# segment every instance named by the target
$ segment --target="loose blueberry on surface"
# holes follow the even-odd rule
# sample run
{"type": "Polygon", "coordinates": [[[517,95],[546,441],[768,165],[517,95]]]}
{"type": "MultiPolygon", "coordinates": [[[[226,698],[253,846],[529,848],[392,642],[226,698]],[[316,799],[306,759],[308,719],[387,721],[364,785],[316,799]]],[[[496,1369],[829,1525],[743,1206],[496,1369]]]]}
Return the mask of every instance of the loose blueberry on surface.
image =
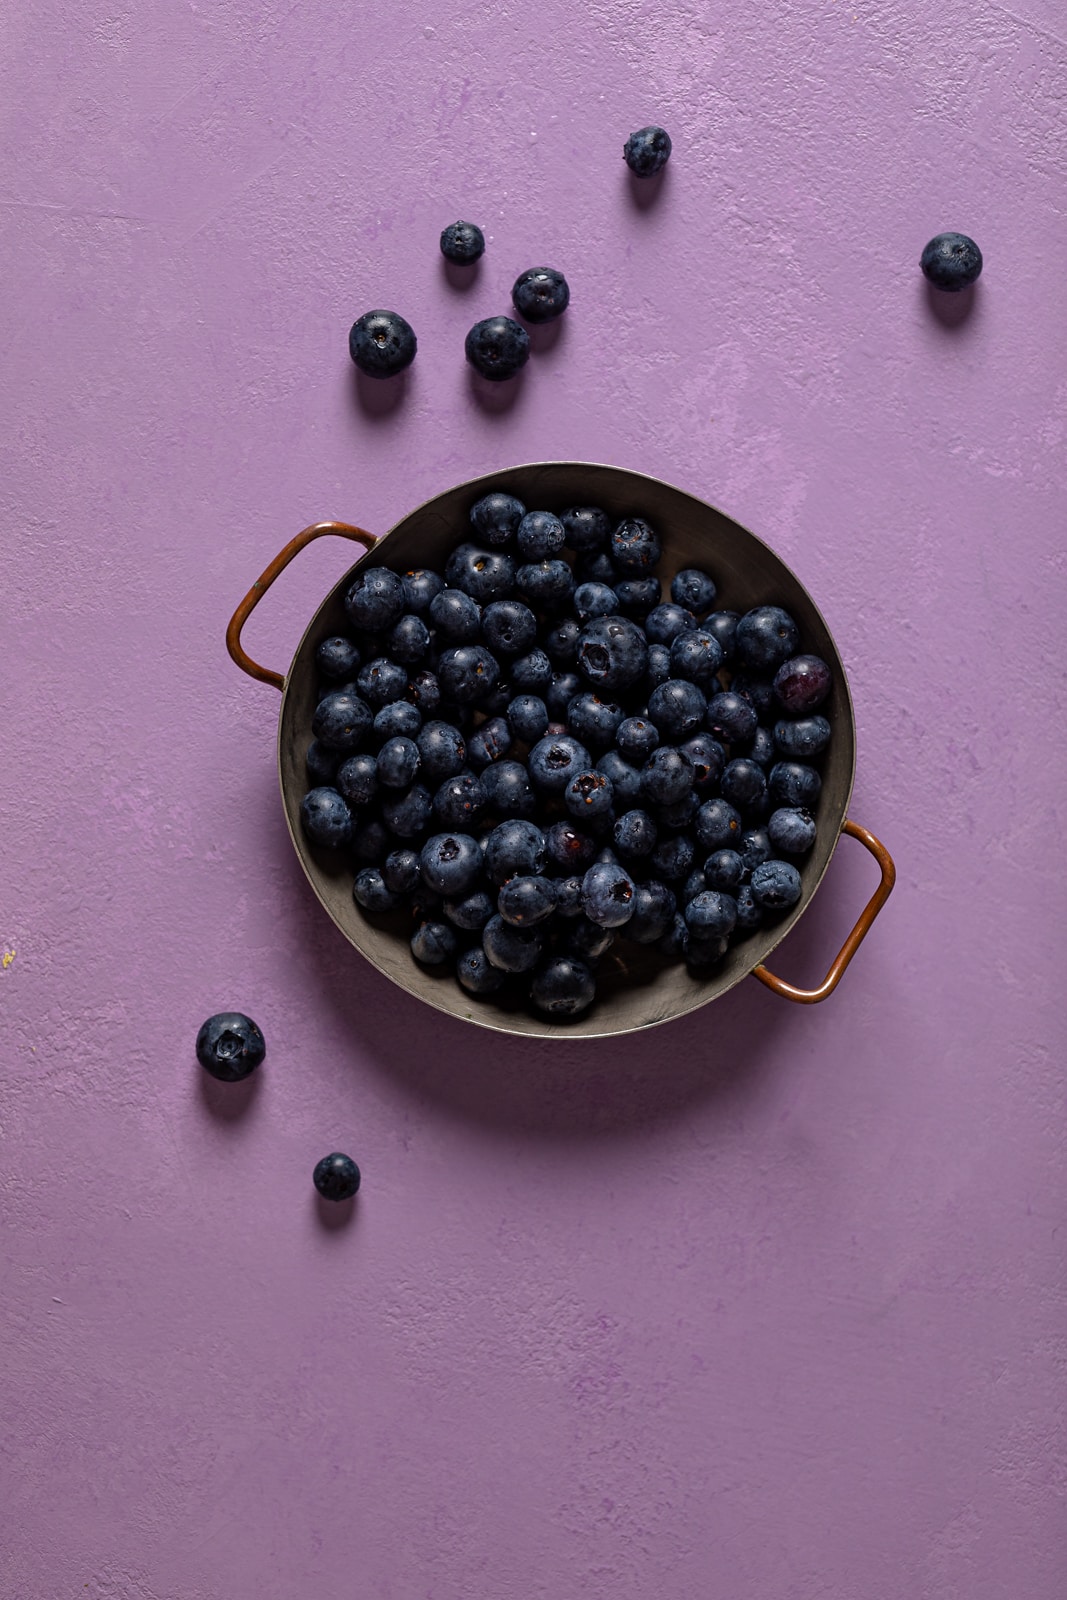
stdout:
{"type": "Polygon", "coordinates": [[[577,957],[557,953],[535,972],[530,989],[532,1002],[540,1010],[551,1017],[574,1017],[587,1010],[595,996],[595,981],[589,967],[577,957]]]}
{"type": "Polygon", "coordinates": [[[318,787],[307,792],[302,799],[300,810],[302,828],[310,841],[319,847],[333,849],[341,848],[351,842],[353,834],[353,817],[345,800],[337,790],[329,787],[318,787]]]}
{"type": "Polygon", "coordinates": [[[625,143],[623,153],[627,166],[638,178],[651,178],[663,169],[670,157],[672,149],[672,142],[668,133],[662,127],[650,125],[631,133],[625,143]]]}
{"type": "Polygon", "coordinates": [[[520,274],[512,287],[512,303],[525,320],[534,324],[543,324],[561,316],[570,302],[570,290],[564,275],[555,268],[530,268],[520,274]]]}
{"type": "Polygon", "coordinates": [[[529,334],[517,323],[507,316],[498,316],[479,321],[468,332],[465,342],[465,358],[478,374],[490,381],[499,382],[513,378],[528,361],[530,348],[529,334]]]}
{"type": "Polygon", "coordinates": [[[447,226],[440,235],[440,249],[443,256],[452,263],[460,265],[469,265],[479,260],[485,250],[485,237],[481,229],[471,222],[458,221],[447,226]]]}
{"type": "Polygon", "coordinates": [[[351,1157],[341,1152],[334,1152],[318,1161],[313,1172],[313,1184],[321,1197],[332,1202],[342,1202],[353,1198],[359,1189],[361,1180],[360,1169],[351,1157]]]}
{"type": "Polygon", "coordinates": [[[934,237],[925,245],[920,258],[921,271],[934,287],[947,292],[958,292],[976,281],[982,270],[983,260],[980,249],[972,239],[958,232],[945,232],[934,237]]]}
{"type": "Polygon", "coordinates": [[[417,339],[409,323],[395,311],[375,310],[363,314],[352,326],[349,336],[349,354],[356,367],[367,376],[382,379],[394,376],[406,369],[414,359],[417,351],[417,339]]]}
{"type": "Polygon", "coordinates": [[[218,1013],[209,1018],[200,1026],[196,1041],[196,1054],[201,1067],[217,1080],[224,1082],[238,1082],[247,1077],[264,1059],[265,1043],[262,1033],[254,1021],[244,1013],[218,1013]]]}

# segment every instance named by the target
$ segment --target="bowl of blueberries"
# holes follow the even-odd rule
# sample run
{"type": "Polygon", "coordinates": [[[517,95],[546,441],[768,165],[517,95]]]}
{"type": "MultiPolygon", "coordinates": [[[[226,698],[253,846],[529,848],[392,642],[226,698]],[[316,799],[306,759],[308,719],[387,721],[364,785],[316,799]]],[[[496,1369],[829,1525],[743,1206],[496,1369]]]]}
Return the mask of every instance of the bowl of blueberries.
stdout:
{"type": "Polygon", "coordinates": [[[667,1021],[714,1000],[750,974],[788,999],[812,1004],[831,993],[894,885],[894,865],[884,845],[847,815],[855,771],[855,720],[843,664],[825,621],[801,582],[765,543],[713,506],[659,480],[612,466],[559,461],[514,467],[442,492],[381,536],[331,521],[301,531],[265,570],[232,617],[226,642],[238,666],[282,691],[278,744],[281,792],[292,841],[315,895],[355,949],[407,993],[457,1017],[512,1034],[609,1036],[667,1021]],[[882,879],[820,986],[805,990],[770,972],[764,963],[811,902],[843,832],[856,838],[876,856],[882,879]],[[318,607],[285,674],[257,665],[241,646],[241,627],[264,592],[305,544],[328,534],[353,539],[365,552],[318,607]]]}

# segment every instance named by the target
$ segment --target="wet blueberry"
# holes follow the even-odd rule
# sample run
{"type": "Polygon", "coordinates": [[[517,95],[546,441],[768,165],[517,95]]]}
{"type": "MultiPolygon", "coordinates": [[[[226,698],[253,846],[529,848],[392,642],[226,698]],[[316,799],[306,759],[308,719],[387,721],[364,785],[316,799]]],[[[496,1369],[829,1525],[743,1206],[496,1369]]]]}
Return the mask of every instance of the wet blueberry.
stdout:
{"type": "Polygon", "coordinates": [[[596,841],[570,820],[560,820],[550,825],[545,834],[546,861],[551,870],[561,870],[571,874],[584,869],[591,864],[597,853],[596,841]]]}
{"type": "Polygon", "coordinates": [[[440,235],[440,249],[443,256],[453,264],[466,265],[474,263],[483,255],[485,248],[485,238],[481,229],[471,222],[458,221],[447,226],[440,235]]]}
{"type": "Polygon", "coordinates": [[[799,641],[798,629],[792,617],[780,607],[767,605],[755,608],[744,614],[738,623],[735,638],[735,649],[738,662],[746,671],[754,673],[772,673],[796,652],[799,641]]]}
{"type": "Polygon", "coordinates": [[[562,794],[568,783],[580,772],[587,770],[591,764],[588,750],[570,735],[554,735],[548,734],[533,747],[528,758],[528,768],[531,780],[536,788],[547,794],[562,794]]]}
{"type": "Polygon", "coordinates": [[[544,649],[556,670],[576,665],[581,626],[575,617],[567,617],[546,632],[543,642],[544,649]]]}
{"type": "Polygon", "coordinates": [[[694,771],[692,763],[681,751],[668,746],[662,746],[653,752],[641,773],[641,793],[645,800],[652,805],[667,805],[681,800],[693,789],[694,771]]]}
{"type": "Polygon", "coordinates": [[[392,851],[381,865],[382,878],[387,888],[395,894],[402,895],[411,893],[420,884],[420,852],[408,847],[392,851]]]}
{"type": "Polygon", "coordinates": [[[715,890],[705,890],[687,904],[684,915],[690,934],[705,938],[728,938],[736,925],[737,909],[735,900],[728,894],[715,890]]]}
{"type": "Polygon", "coordinates": [[[741,886],[744,875],[742,859],[736,849],[724,848],[713,852],[705,861],[703,870],[707,888],[734,894],[741,886]]]}
{"type": "Polygon", "coordinates": [[[379,783],[390,789],[407,788],[414,780],[421,764],[418,749],[413,740],[405,737],[396,737],[388,740],[378,752],[377,767],[379,783]]]}
{"type": "Polygon", "coordinates": [[[464,990],[473,995],[481,995],[495,993],[505,983],[505,974],[490,963],[482,947],[478,946],[464,952],[457,960],[456,973],[457,979],[464,990]]]}
{"type": "Polygon", "coordinates": [[[721,777],[725,763],[725,753],[722,744],[709,733],[700,730],[680,746],[681,751],[693,765],[693,788],[702,799],[707,797],[713,792],[721,777]]]}
{"type": "Polygon", "coordinates": [[[505,973],[523,973],[531,970],[538,962],[543,946],[542,937],[536,929],[523,929],[515,927],[505,921],[501,915],[495,914],[486,924],[482,932],[483,948],[490,964],[505,973]]]}
{"type": "Polygon", "coordinates": [[[724,663],[730,664],[734,660],[736,631],[740,617],[738,613],[731,611],[718,611],[710,614],[704,618],[701,627],[715,637],[722,651],[724,663]]]}
{"type": "Polygon", "coordinates": [[[469,835],[458,831],[434,835],[423,845],[419,858],[419,869],[423,883],[434,892],[452,899],[461,899],[472,891],[482,872],[483,861],[481,848],[476,840],[469,835]]]}
{"type": "Polygon", "coordinates": [[[318,703],[312,718],[312,730],[317,741],[326,748],[340,752],[354,752],[363,741],[371,726],[372,716],[368,705],[351,688],[331,692],[318,703]]]}
{"type": "Polygon", "coordinates": [[[422,726],[422,717],[417,707],[405,700],[396,700],[381,708],[375,715],[373,721],[373,732],[375,737],[382,741],[400,737],[416,740],[422,726]]]}
{"type": "Polygon", "coordinates": [[[945,232],[934,237],[925,245],[920,258],[921,269],[929,282],[942,291],[957,292],[975,282],[982,270],[983,261],[980,249],[972,239],[958,232],[945,232]]]}
{"type": "Polygon", "coordinates": [[[485,852],[485,868],[491,881],[499,887],[513,876],[542,874],[545,864],[545,839],[541,829],[531,822],[523,819],[509,819],[497,825],[489,835],[485,852]]]}
{"type": "Polygon", "coordinates": [[[535,644],[537,633],[537,623],[533,612],[519,600],[494,601],[485,607],[481,619],[483,636],[488,648],[499,655],[510,656],[525,655],[535,644]]]}
{"type": "Polygon", "coordinates": [[[711,610],[717,594],[716,586],[710,576],[700,569],[688,568],[679,571],[671,581],[671,598],[675,603],[698,616],[711,610]]]}
{"type": "Polygon", "coordinates": [[[774,810],[767,822],[767,830],[771,843],[777,851],[790,855],[803,854],[811,848],[816,839],[816,824],[809,811],[801,808],[785,807],[774,810]]]}
{"type": "Polygon", "coordinates": [[[620,609],[627,616],[639,620],[648,616],[661,602],[661,588],[659,580],[653,577],[646,578],[629,578],[621,580],[614,586],[620,609]]]}
{"type": "Polygon", "coordinates": [[[430,792],[422,785],[417,783],[405,790],[388,792],[381,800],[381,815],[386,825],[397,837],[414,839],[420,835],[430,823],[433,812],[433,802],[430,792]]]}
{"type": "Polygon", "coordinates": [[[621,811],[638,805],[642,796],[641,774],[638,768],[625,761],[617,750],[610,750],[596,762],[597,770],[606,776],[612,783],[616,808],[621,811]]]}
{"type": "Polygon", "coordinates": [[[770,770],[768,784],[771,799],[779,806],[811,809],[815,804],[821,791],[821,778],[814,768],[803,763],[789,762],[778,762],[770,770]]]}
{"type": "Polygon", "coordinates": [[[441,698],[439,683],[436,675],[428,669],[419,669],[412,674],[409,680],[405,697],[420,713],[423,718],[433,717],[440,710],[441,698]]]}
{"type": "Polygon", "coordinates": [[[558,557],[521,565],[515,575],[516,588],[534,605],[548,609],[558,608],[569,601],[575,586],[574,576],[568,563],[558,557]]]}
{"type": "Polygon", "coordinates": [[[603,750],[613,743],[623,715],[621,707],[613,702],[603,700],[593,690],[583,690],[570,699],[566,707],[566,719],[572,735],[593,750],[603,750]]]}
{"type": "Polygon", "coordinates": [[[477,890],[459,899],[446,899],[444,904],[445,913],[455,926],[466,931],[480,931],[495,912],[494,900],[486,890],[477,890]]]}
{"type": "Polygon", "coordinates": [[[765,726],[759,726],[751,742],[744,751],[745,756],[762,768],[767,769],[772,765],[777,756],[774,738],[769,728],[765,726]]]}
{"type": "Polygon", "coordinates": [[[512,740],[509,725],[503,717],[498,716],[485,720],[471,736],[468,742],[468,759],[473,768],[480,772],[491,763],[505,756],[510,749],[512,740]]]}
{"type": "Polygon", "coordinates": [[[375,711],[396,700],[406,698],[409,685],[408,675],[405,668],[383,656],[372,659],[361,668],[357,678],[357,686],[360,694],[369,706],[375,711]]]}
{"type": "Polygon", "coordinates": [[[580,823],[588,825],[612,813],[613,801],[613,787],[609,779],[600,771],[588,770],[579,773],[569,781],[563,793],[564,804],[569,813],[580,823]]]}
{"type": "Polygon", "coordinates": [[[625,927],[625,936],[641,944],[652,944],[661,939],[670,925],[675,913],[677,903],[675,894],[658,880],[652,879],[635,887],[633,914],[625,927]]]}
{"type": "Polygon", "coordinates": [[[494,762],[482,771],[481,780],[486,798],[485,809],[502,820],[509,818],[533,818],[537,808],[537,801],[525,766],[515,761],[502,760],[494,762]]]}
{"type": "Polygon", "coordinates": [[[709,853],[726,848],[735,848],[743,833],[743,824],[740,814],[729,802],[721,798],[713,798],[702,805],[696,816],[695,823],[696,838],[704,850],[709,853]]]}
{"type": "Polygon", "coordinates": [[[752,931],[761,926],[763,919],[763,910],[753,896],[750,883],[745,883],[736,892],[737,914],[737,929],[745,932],[752,931]]]}
{"type": "MultiPolygon", "coordinates": [[[[510,670],[512,685],[516,691],[542,696],[551,683],[553,672],[552,663],[543,649],[537,648],[513,663],[510,670]]],[[[575,633],[575,647],[577,642],[577,627],[575,633]]]]}
{"type": "Polygon", "coordinates": [[[462,734],[453,724],[436,720],[425,723],[416,736],[416,742],[422,765],[423,774],[426,779],[436,781],[456,775],[463,770],[466,762],[466,746],[462,734]]]}
{"type": "Polygon", "coordinates": [[[468,332],[465,342],[465,354],[468,362],[482,377],[491,381],[504,381],[514,377],[528,361],[530,347],[529,336],[523,328],[510,317],[497,316],[477,322],[468,332]]]}
{"type": "Polygon", "coordinates": [[[661,644],[669,647],[681,632],[698,627],[697,620],[693,613],[673,602],[665,602],[655,606],[645,619],[644,628],[649,644],[661,644]]]}
{"type": "Polygon", "coordinates": [[[660,736],[654,724],[646,717],[626,717],[619,725],[616,732],[616,746],[619,752],[628,762],[643,765],[660,743],[660,736]]]}
{"type": "Polygon", "coordinates": [[[766,827],[745,829],[737,846],[742,861],[742,882],[748,882],[754,870],[773,856],[773,850],[766,827]]]}
{"type": "Polygon", "coordinates": [[[552,513],[539,510],[533,510],[526,513],[518,527],[516,541],[520,556],[526,562],[539,562],[558,555],[562,551],[565,541],[565,533],[562,522],[552,513]]]}
{"type": "Polygon", "coordinates": [[[349,352],[352,360],[362,373],[370,377],[382,379],[394,376],[407,368],[414,359],[417,348],[417,339],[409,323],[397,313],[389,310],[374,310],[363,314],[352,326],[349,335],[349,352]]]}
{"type": "Polygon", "coordinates": [[[647,692],[651,693],[653,689],[669,679],[672,675],[671,667],[670,648],[662,644],[652,644],[648,649],[648,663],[645,682],[647,692]]]}
{"type": "Polygon", "coordinates": [[[577,656],[579,668],[595,689],[612,694],[633,686],[644,674],[648,661],[647,640],[637,624],[620,616],[595,618],[582,627],[579,636],[577,656]]]}
{"type": "Polygon", "coordinates": [[[265,1058],[265,1044],[263,1035],[254,1021],[244,1013],[218,1013],[207,1019],[200,1027],[196,1041],[196,1054],[201,1067],[217,1080],[224,1082],[238,1082],[247,1077],[265,1058]]]}
{"type": "Polygon", "coordinates": [[[642,518],[632,517],[621,520],[612,531],[609,543],[610,558],[622,576],[640,578],[648,576],[659,562],[662,551],[661,541],[652,526],[642,518]]]}
{"type": "Polygon", "coordinates": [[[472,644],[448,649],[442,655],[438,664],[438,677],[442,691],[447,699],[461,705],[470,705],[482,700],[496,687],[500,674],[498,661],[485,646],[472,644]]]}
{"type": "Polygon", "coordinates": [[[500,491],[492,491],[477,501],[471,509],[470,520],[472,526],[486,544],[495,548],[511,547],[519,525],[526,513],[525,505],[514,496],[500,491]]]}
{"type": "Polygon", "coordinates": [[[509,726],[514,737],[529,744],[534,744],[543,737],[547,729],[549,718],[544,701],[540,696],[533,694],[520,694],[511,700],[506,714],[509,726]]]}
{"type": "Polygon", "coordinates": [[[619,865],[608,862],[597,862],[588,869],[583,880],[583,909],[586,916],[600,927],[613,928],[621,926],[627,922],[632,914],[635,885],[628,873],[619,865]]]}
{"type": "Polygon", "coordinates": [[[313,1183],[318,1193],[325,1199],[332,1202],[342,1202],[353,1198],[360,1187],[361,1175],[357,1164],[347,1154],[335,1152],[319,1160],[313,1171],[313,1183]]]}
{"type": "Polygon", "coordinates": [[[453,929],[445,922],[429,920],[420,924],[411,938],[410,944],[412,953],[416,960],[425,965],[441,965],[453,959],[458,947],[457,937],[453,929]]]}
{"type": "Polygon", "coordinates": [[[788,759],[804,762],[819,754],[826,748],[831,736],[831,726],[828,720],[820,714],[795,720],[780,719],[774,726],[774,741],[779,752],[788,759]]]}
{"type": "Polygon", "coordinates": [[[551,719],[555,722],[562,724],[566,721],[569,707],[583,687],[582,681],[576,673],[568,671],[555,673],[551,684],[545,695],[545,703],[551,719]]]}
{"type": "Polygon", "coordinates": [[[444,578],[432,570],[420,568],[407,571],[402,578],[405,608],[407,612],[420,616],[428,615],[433,598],[445,588],[444,578]]]}
{"type": "Polygon", "coordinates": [[[595,981],[589,967],[578,958],[557,953],[535,972],[530,989],[531,998],[536,1008],[552,1017],[571,1017],[586,1011],[595,997],[595,981]]]}
{"type": "Polygon", "coordinates": [[[300,810],[303,831],[312,843],[322,848],[341,848],[351,841],[353,833],[353,817],[346,802],[338,791],[330,787],[319,787],[310,790],[303,797],[300,810]]]}
{"type": "Polygon", "coordinates": [[[437,790],[433,798],[433,811],[447,829],[462,830],[473,825],[487,804],[487,794],[483,783],[473,772],[462,771],[457,774],[446,778],[437,790]]]}
{"type": "Polygon", "coordinates": [[[554,268],[529,268],[516,279],[512,289],[512,303],[526,321],[536,324],[546,323],[560,316],[567,308],[570,298],[570,290],[564,275],[554,268]]]}
{"type": "Polygon", "coordinates": [[[501,550],[485,550],[471,543],[462,543],[448,555],[444,570],[445,580],[449,586],[467,594],[481,607],[511,597],[515,582],[515,568],[511,556],[501,550]]]}
{"type": "Polygon", "coordinates": [[[573,602],[575,613],[581,622],[585,622],[596,616],[612,615],[620,609],[619,598],[614,588],[604,583],[590,581],[578,585],[574,593],[573,602]]]}
{"type": "Polygon", "coordinates": [[[708,702],[706,720],[707,727],[712,734],[726,743],[748,743],[753,737],[757,727],[757,716],[754,706],[732,689],[714,695],[708,702]]]}
{"type": "Polygon", "coordinates": [[[388,636],[388,652],[394,660],[405,665],[413,665],[423,660],[429,652],[431,640],[429,631],[424,621],[413,614],[404,614],[394,625],[388,636]]]}
{"type": "Polygon", "coordinates": [[[658,877],[670,883],[682,883],[693,869],[695,858],[694,846],[687,834],[681,833],[660,840],[650,858],[651,865],[658,877]]]}
{"type": "Polygon", "coordinates": [[[481,609],[471,596],[457,588],[445,588],[432,599],[430,606],[430,617],[441,640],[455,645],[477,641],[481,635],[481,609]]]}
{"type": "Polygon", "coordinates": [[[707,708],[707,702],[703,693],[696,683],[683,679],[672,678],[655,688],[649,697],[648,715],[664,740],[681,741],[695,733],[703,723],[707,708]]]}
{"type": "Polygon", "coordinates": [[[704,628],[681,631],[671,643],[671,670],[674,677],[691,681],[708,693],[718,692],[719,686],[717,675],[723,664],[722,650],[715,636],[704,628]]]}
{"type": "Polygon", "coordinates": [[[610,534],[611,528],[610,520],[601,509],[593,507],[573,507],[563,512],[560,519],[564,526],[566,543],[570,548],[579,553],[603,549],[610,534]]]}
{"type": "Polygon", "coordinates": [[[762,767],[750,759],[741,757],[729,762],[722,773],[720,791],[723,798],[738,809],[759,814],[766,801],[767,789],[767,780],[762,767]]]}
{"type": "Polygon", "coordinates": [[[361,663],[360,652],[356,645],[350,640],[342,636],[332,636],[323,640],[317,648],[315,659],[320,672],[328,679],[345,680],[353,678],[361,663]]]}
{"type": "Polygon", "coordinates": [[[750,886],[753,899],[762,908],[773,910],[787,909],[799,900],[801,892],[801,881],[799,872],[791,864],[777,860],[771,860],[756,868],[752,875],[750,886]]]}
{"type": "Polygon", "coordinates": [[[650,855],[658,841],[658,828],[647,812],[640,809],[632,809],[619,816],[615,823],[612,836],[614,847],[620,857],[625,859],[640,858],[650,855]]]}
{"type": "Polygon", "coordinates": [[[387,888],[382,871],[378,866],[369,865],[362,868],[355,875],[353,886],[353,898],[363,909],[373,913],[385,913],[396,909],[400,904],[400,897],[387,888]]]}
{"type": "Polygon", "coordinates": [[[513,926],[524,928],[539,925],[553,915],[557,905],[558,891],[554,880],[539,876],[517,876],[510,879],[500,887],[496,908],[506,922],[513,926]]]}
{"type": "Polygon", "coordinates": [[[661,171],[671,156],[672,144],[669,134],[662,127],[651,125],[632,132],[624,145],[624,158],[629,169],[639,178],[649,178],[661,171]]]}

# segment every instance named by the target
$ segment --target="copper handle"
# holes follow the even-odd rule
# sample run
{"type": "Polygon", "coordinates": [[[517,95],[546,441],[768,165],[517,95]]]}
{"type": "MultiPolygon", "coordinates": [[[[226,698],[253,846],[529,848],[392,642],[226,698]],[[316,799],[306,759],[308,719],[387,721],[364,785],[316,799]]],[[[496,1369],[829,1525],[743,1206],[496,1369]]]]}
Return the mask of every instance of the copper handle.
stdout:
{"type": "Polygon", "coordinates": [[[779,995],[797,1003],[812,1004],[822,1001],[832,993],[894,887],[896,872],[894,863],[887,849],[872,833],[850,819],[846,819],[842,831],[859,840],[877,860],[881,869],[881,882],[849,934],[823,982],[816,988],[810,990],[799,988],[774,975],[762,964],[756,966],[751,974],[779,995]]]}
{"type": "Polygon", "coordinates": [[[283,689],[285,680],[283,675],[261,666],[250,658],[241,644],[241,633],[245,622],[272,583],[301,550],[314,540],[326,535],[337,535],[362,543],[368,550],[375,542],[375,536],[361,529],[340,522],[324,521],[307,527],[294,537],[270,563],[237,607],[227,627],[226,642],[229,653],[236,664],[251,677],[283,689]]]}

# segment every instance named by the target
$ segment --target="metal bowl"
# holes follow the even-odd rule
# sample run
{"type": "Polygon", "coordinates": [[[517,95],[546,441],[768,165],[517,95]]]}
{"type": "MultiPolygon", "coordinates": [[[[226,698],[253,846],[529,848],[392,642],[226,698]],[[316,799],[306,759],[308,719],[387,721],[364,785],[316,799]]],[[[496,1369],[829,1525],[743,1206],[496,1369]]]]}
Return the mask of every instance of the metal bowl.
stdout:
{"type": "Polygon", "coordinates": [[[517,467],[461,484],[425,503],[380,538],[343,523],[317,523],[302,531],[271,563],[235,612],[226,636],[231,655],[243,671],[282,690],[278,743],[280,786],[290,835],[309,882],[329,915],[356,949],[404,991],[447,1013],[503,1032],[538,1036],[597,1037],[624,1033],[673,1019],[718,998],[751,973],[784,997],[810,1004],[830,994],[891,890],[896,873],[888,852],[871,834],[846,818],[855,773],[855,720],[844,667],[825,620],[799,579],[760,539],[712,506],[658,480],[616,467],[559,461],[517,467]],[[468,537],[470,505],[491,488],[507,490],[530,506],[559,510],[574,504],[600,504],[611,516],[641,515],[655,525],[664,546],[660,572],[666,587],[678,569],[696,565],[710,570],[718,587],[717,605],[740,612],[768,602],[783,605],[798,622],[804,649],[822,656],[832,668],[834,687],[823,711],[833,726],[817,809],[818,839],[802,868],[802,898],[788,914],[735,944],[715,970],[698,975],[648,949],[624,942],[601,963],[595,1003],[584,1016],[569,1022],[548,1021],[513,1003],[468,997],[451,976],[420,968],[412,959],[401,919],[370,918],[353,902],[351,866],[309,844],[299,824],[300,802],[308,786],[304,764],[319,678],[313,655],[320,639],[348,627],[343,600],[357,570],[377,565],[442,568],[450,549],[468,537]],[[843,830],[862,841],[880,861],[882,881],[819,988],[802,990],[771,974],[763,964],[811,903],[843,830]],[[242,624],[276,577],[306,544],[328,533],[350,538],[366,546],[366,553],[326,597],[307,628],[285,677],[254,664],[239,643],[242,624]]]}

